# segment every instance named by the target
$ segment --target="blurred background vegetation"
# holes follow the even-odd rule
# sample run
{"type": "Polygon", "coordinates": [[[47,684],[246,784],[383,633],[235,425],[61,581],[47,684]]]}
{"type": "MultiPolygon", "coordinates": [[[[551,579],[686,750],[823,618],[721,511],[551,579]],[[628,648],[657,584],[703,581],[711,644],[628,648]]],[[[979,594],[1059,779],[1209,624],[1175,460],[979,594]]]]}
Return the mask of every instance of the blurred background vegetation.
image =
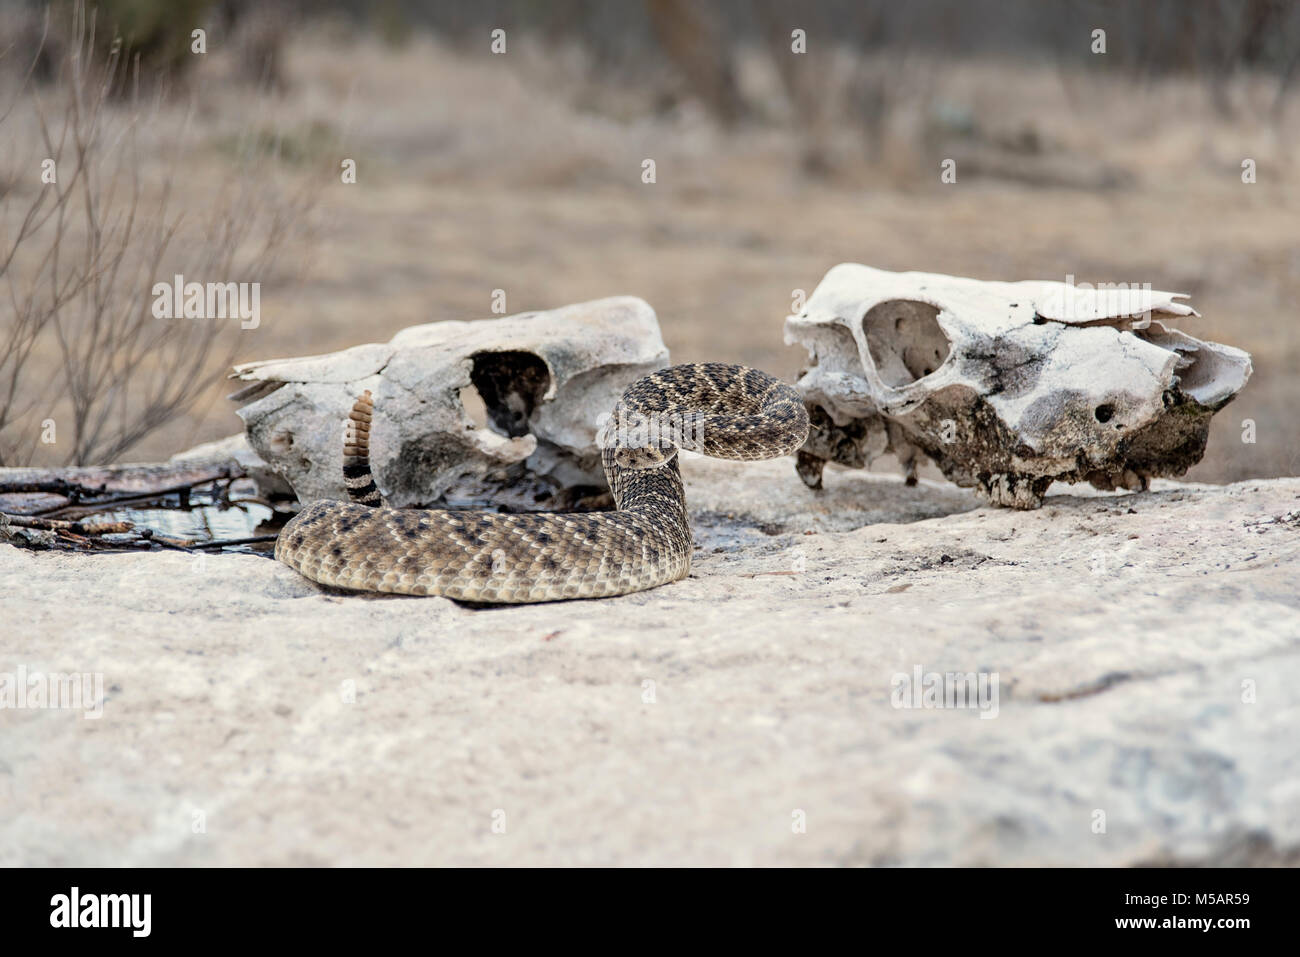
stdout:
{"type": "MultiPolygon", "coordinates": [[[[1135,282],[1188,293],[1203,316],[1183,328],[1252,351],[1256,377],[1216,421],[1207,458],[1189,477],[1210,482],[1300,472],[1300,333],[1300,193],[1296,192],[1300,3],[1281,0],[967,0],[751,2],[540,0],[290,2],[243,0],[105,0],[88,4],[94,56],[116,75],[104,125],[129,118],[138,142],[131,161],[146,199],[166,191],[166,208],[190,223],[275,207],[273,221],[241,230],[227,251],[246,273],[214,278],[263,282],[261,327],[229,331],[204,355],[200,385],[111,456],[153,459],[239,429],[219,378],[228,361],[327,351],[383,338],[414,322],[489,316],[494,290],[504,289],[510,313],[628,292],[654,305],[674,360],[742,360],[791,377],[805,357],[782,343],[781,325],[794,297],[841,260],[986,278],[1135,282]],[[357,161],[357,183],[340,182],[342,159],[357,161]],[[943,160],[957,161],[957,183],[940,183],[943,160]],[[193,29],[206,30],[206,53],[192,53],[193,29]],[[643,160],[655,159],[657,182],[642,183],[643,160]],[[1255,421],[1256,443],[1242,443],[1243,419],[1255,421]],[[1258,182],[1242,183],[1244,160],[1255,161],[1258,182]],[[492,30],[505,30],[505,53],[492,52],[492,30]],[[792,31],[804,31],[807,52],[792,51],[792,31]],[[244,192],[214,189],[233,175],[244,192]]],[[[68,86],[76,2],[0,2],[0,238],[10,237],[41,186],[33,171],[43,149],[31,111],[68,86]]],[[[54,393],[2,423],[15,450],[61,408],[54,393]]],[[[28,379],[59,383],[42,369],[67,369],[67,351],[38,339],[29,346],[28,379]]],[[[168,255],[213,262],[212,238],[197,230],[168,255]]],[[[24,458],[62,462],[69,451],[28,441],[24,458]]],[[[27,261],[0,278],[26,290],[40,263],[27,261]]]]}

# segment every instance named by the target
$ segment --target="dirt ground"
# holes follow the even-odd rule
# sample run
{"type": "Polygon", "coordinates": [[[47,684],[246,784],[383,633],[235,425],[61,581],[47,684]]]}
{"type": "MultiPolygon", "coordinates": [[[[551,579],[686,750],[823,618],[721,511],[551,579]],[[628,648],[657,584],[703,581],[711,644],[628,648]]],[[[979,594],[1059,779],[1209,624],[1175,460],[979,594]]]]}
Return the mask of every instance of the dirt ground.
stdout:
{"type": "MultiPolygon", "coordinates": [[[[1300,400],[1300,338],[1294,316],[1300,285],[1300,198],[1294,149],[1300,106],[1265,122],[1266,90],[1240,80],[1236,119],[1213,114],[1202,89],[1185,81],[1134,86],[1101,73],[1069,76],[1046,64],[929,63],[915,99],[900,98],[876,142],[849,125],[828,133],[831,173],[813,178],[799,170],[800,141],[757,60],[741,73],[753,99],[772,98],[772,114],[725,133],[688,105],[658,114],[625,107],[613,94],[593,102],[579,57],[517,44],[510,56],[494,57],[420,37],[395,50],[376,41],[307,29],[288,49],[288,91],[271,98],[233,82],[235,67],[217,51],[195,73],[197,144],[184,173],[200,196],[202,178],[221,166],[223,137],[250,124],[292,146],[293,160],[277,164],[275,190],[318,181],[309,239],[292,250],[299,267],[275,276],[218,277],[263,282],[261,325],[237,334],[237,361],[324,352],[388,337],[411,323],[491,316],[494,290],[504,290],[509,313],[618,294],[641,295],[655,308],[674,360],[741,361],[792,377],[805,357],[781,338],[795,289],[810,292],[827,269],[842,261],[987,278],[1133,282],[1187,293],[1203,317],[1183,324],[1192,334],[1246,348],[1255,358],[1255,376],[1235,403],[1217,417],[1206,457],[1188,478],[1213,482],[1300,473],[1300,431],[1292,411],[1300,400]],[[342,158],[356,159],[357,183],[343,184],[338,172],[342,158]],[[957,160],[957,183],[940,182],[940,163],[957,160]],[[1256,160],[1258,182],[1242,183],[1242,158],[1256,160]],[[654,158],[657,182],[642,183],[642,162],[654,158]],[[1245,419],[1255,421],[1256,443],[1241,441],[1245,419]]],[[[188,415],[152,434],[125,458],[148,461],[240,429],[223,383],[188,415]]]]}

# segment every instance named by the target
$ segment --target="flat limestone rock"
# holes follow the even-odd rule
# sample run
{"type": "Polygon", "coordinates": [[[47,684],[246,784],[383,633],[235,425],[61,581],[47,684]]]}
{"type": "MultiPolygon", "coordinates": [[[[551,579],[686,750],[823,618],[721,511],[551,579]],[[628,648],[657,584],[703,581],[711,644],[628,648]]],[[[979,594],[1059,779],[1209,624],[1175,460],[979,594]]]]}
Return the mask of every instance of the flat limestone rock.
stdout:
{"type": "Polygon", "coordinates": [[[65,710],[6,710],[0,724],[0,865],[788,864],[909,865],[979,864],[1300,863],[1300,753],[1295,746],[1300,672],[1300,478],[1211,487],[1157,480],[1149,492],[1049,494],[1036,512],[983,507],[973,491],[831,467],[821,493],[804,488],[789,460],[744,464],[687,458],[683,465],[698,546],[691,577],[653,591],[612,599],[475,610],[441,598],[356,596],[324,591],[273,560],[251,555],[158,553],[95,556],[35,553],[0,545],[0,581],[7,619],[0,670],[102,673],[102,718],[65,710]],[[929,694],[933,678],[970,675],[972,695],[929,694]],[[505,834],[492,832],[495,812],[504,812],[505,834]]]}

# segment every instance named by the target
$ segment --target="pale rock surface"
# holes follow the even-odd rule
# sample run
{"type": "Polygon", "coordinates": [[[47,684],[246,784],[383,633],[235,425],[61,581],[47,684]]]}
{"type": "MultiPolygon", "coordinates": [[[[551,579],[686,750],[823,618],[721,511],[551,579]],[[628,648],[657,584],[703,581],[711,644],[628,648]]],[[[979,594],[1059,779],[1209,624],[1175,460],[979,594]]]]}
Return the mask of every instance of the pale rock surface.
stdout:
{"type": "Polygon", "coordinates": [[[0,711],[0,865],[791,864],[819,865],[1300,863],[1300,478],[1207,487],[1158,481],[1149,493],[1051,495],[1037,512],[990,509],[954,486],[830,469],[822,493],[805,489],[788,460],[743,465],[691,458],[684,466],[699,549],[691,578],[644,594],[594,601],[474,610],[440,598],[365,597],[326,592],[263,556],[162,553],[99,556],[35,553],[0,545],[4,616],[0,670],[102,671],[107,698],[98,721],[60,710],[0,711]],[[996,718],[969,710],[893,708],[891,684],[916,669],[998,674],[996,718]]]}

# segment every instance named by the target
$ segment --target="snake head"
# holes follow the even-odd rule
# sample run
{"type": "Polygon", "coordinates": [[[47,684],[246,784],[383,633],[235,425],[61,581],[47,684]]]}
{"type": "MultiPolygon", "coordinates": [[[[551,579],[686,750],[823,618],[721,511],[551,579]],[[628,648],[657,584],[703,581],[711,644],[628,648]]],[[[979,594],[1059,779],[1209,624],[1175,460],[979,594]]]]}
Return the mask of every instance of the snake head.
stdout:
{"type": "Polygon", "coordinates": [[[614,458],[616,464],[623,468],[635,470],[641,470],[661,467],[669,463],[676,457],[678,449],[671,445],[665,448],[649,446],[633,448],[620,448],[615,451],[614,458]]]}
{"type": "Polygon", "coordinates": [[[667,417],[660,415],[649,415],[620,405],[599,430],[597,437],[599,447],[612,451],[614,462],[621,468],[639,470],[662,467],[672,461],[677,453],[676,432],[666,425],[667,417]]]}

